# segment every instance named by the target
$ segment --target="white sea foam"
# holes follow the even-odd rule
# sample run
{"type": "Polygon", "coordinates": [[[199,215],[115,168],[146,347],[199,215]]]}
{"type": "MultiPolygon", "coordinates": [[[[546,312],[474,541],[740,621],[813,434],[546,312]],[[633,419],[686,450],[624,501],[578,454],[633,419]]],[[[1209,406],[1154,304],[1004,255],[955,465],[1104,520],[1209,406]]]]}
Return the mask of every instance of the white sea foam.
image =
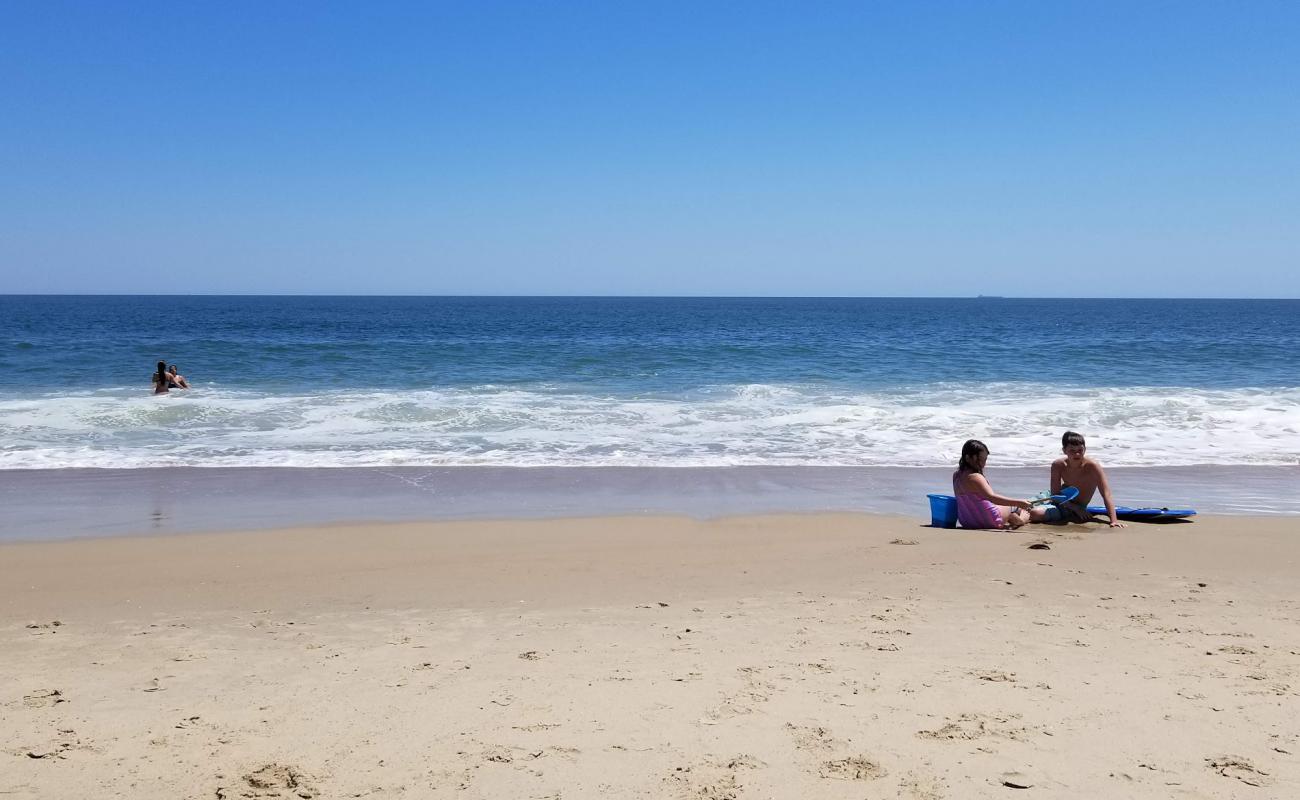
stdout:
{"type": "Polygon", "coordinates": [[[1215,390],[1182,388],[1064,389],[1035,384],[953,385],[876,393],[852,393],[817,387],[750,385],[704,387],[682,395],[614,396],[499,387],[394,393],[342,391],[307,395],[274,394],[204,388],[157,398],[126,389],[0,400],[0,468],[199,466],[372,466],[417,465],[620,466],[830,465],[944,466],[954,462],[963,439],[984,439],[998,465],[1038,465],[1059,451],[1059,434],[1068,427],[1086,433],[1092,453],[1114,466],[1218,464],[1295,465],[1300,457],[1300,388],[1215,390]]]}

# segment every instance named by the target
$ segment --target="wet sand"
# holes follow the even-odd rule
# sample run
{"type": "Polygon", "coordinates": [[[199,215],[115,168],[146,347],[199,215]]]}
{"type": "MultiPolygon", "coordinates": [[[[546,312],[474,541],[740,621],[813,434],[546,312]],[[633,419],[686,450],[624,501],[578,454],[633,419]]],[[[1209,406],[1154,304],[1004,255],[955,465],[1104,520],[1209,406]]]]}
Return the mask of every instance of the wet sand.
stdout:
{"type": "MultiPolygon", "coordinates": [[[[0,541],[310,526],[362,521],[385,522],[641,515],[682,515],[701,519],[753,514],[843,512],[928,516],[926,493],[951,493],[951,468],[810,466],[657,467],[454,467],[278,468],[204,468],[0,470],[0,541]]],[[[1300,516],[1300,466],[1169,466],[1108,469],[1119,505],[1194,508],[1205,514],[1300,516]]],[[[987,472],[997,490],[1025,498],[1047,488],[1047,463],[1039,467],[992,467],[987,472]]]]}
{"type": "Polygon", "coordinates": [[[819,513],[725,518],[643,517],[376,524],[177,536],[136,536],[0,545],[0,790],[4,797],[863,798],[1075,797],[1276,798],[1300,796],[1300,598],[1300,519],[1205,516],[1183,525],[1033,527],[1018,533],[935,531],[903,517],[819,513]]]}

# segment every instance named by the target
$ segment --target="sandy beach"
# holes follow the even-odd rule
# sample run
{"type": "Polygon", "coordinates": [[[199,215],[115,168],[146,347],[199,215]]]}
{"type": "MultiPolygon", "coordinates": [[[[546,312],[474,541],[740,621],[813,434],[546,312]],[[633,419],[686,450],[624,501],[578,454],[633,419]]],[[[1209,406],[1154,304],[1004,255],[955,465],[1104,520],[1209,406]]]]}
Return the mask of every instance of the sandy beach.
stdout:
{"type": "Polygon", "coordinates": [[[0,800],[1300,800],[1300,255],[1298,113],[1300,3],[1135,3],[214,3],[10,2],[3,7],[0,280],[0,800]],[[1050,519],[1012,531],[941,529],[957,501],[972,526],[1050,519]]]}
{"type": "Polygon", "coordinates": [[[1300,523],[1294,518],[1205,517],[1180,525],[1035,527],[1019,533],[943,531],[900,517],[842,514],[739,517],[708,521],[662,517],[373,524],[228,533],[0,544],[0,794],[6,797],[861,798],[1051,797],[1280,798],[1300,796],[1300,599],[1300,523]]]}

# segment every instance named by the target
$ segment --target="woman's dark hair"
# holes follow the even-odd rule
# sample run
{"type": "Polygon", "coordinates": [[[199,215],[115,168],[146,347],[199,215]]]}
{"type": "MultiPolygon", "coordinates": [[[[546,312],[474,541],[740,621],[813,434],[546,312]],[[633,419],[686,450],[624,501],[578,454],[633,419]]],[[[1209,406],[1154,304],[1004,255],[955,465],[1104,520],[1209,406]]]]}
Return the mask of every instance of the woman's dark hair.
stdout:
{"type": "Polygon", "coordinates": [[[155,380],[160,383],[161,386],[165,388],[167,385],[167,379],[166,362],[160,360],[157,365],[157,372],[155,380]]]}
{"type": "Polygon", "coordinates": [[[960,472],[969,473],[971,472],[982,473],[982,470],[975,464],[975,460],[981,455],[987,455],[989,451],[985,444],[978,440],[970,439],[964,443],[958,467],[960,472]]]}

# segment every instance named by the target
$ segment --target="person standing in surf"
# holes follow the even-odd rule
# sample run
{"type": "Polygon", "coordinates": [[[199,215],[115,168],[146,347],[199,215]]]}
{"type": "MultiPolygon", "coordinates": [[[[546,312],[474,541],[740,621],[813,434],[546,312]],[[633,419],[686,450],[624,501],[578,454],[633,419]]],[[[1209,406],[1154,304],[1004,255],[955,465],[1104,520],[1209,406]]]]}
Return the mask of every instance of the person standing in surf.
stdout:
{"type": "Polygon", "coordinates": [[[1046,520],[1046,513],[1041,509],[1032,507],[1030,500],[1005,497],[994,492],[983,474],[990,450],[980,441],[972,439],[964,443],[958,469],[952,476],[953,487],[958,509],[958,521],[963,528],[986,529],[1016,529],[1031,521],[1040,522],[1046,520]]]}
{"type": "MultiPolygon", "coordinates": [[[[1072,501],[1058,505],[1061,513],[1068,521],[1085,522],[1092,520],[1092,516],[1086,509],[1095,492],[1099,490],[1112,528],[1122,528],[1127,526],[1118,520],[1107,477],[1101,465],[1094,460],[1086,457],[1086,442],[1082,435],[1073,431],[1066,431],[1062,437],[1062,451],[1065,455],[1051,464],[1050,485],[1052,494],[1060,494],[1064,487],[1071,486],[1079,490],[1078,496],[1072,501]]],[[[1050,516],[1049,521],[1057,521],[1050,516]]]]}
{"type": "Polygon", "coordinates": [[[166,362],[160,360],[157,364],[157,369],[152,377],[154,390],[155,395],[169,392],[169,387],[171,380],[167,368],[166,362]]]}

